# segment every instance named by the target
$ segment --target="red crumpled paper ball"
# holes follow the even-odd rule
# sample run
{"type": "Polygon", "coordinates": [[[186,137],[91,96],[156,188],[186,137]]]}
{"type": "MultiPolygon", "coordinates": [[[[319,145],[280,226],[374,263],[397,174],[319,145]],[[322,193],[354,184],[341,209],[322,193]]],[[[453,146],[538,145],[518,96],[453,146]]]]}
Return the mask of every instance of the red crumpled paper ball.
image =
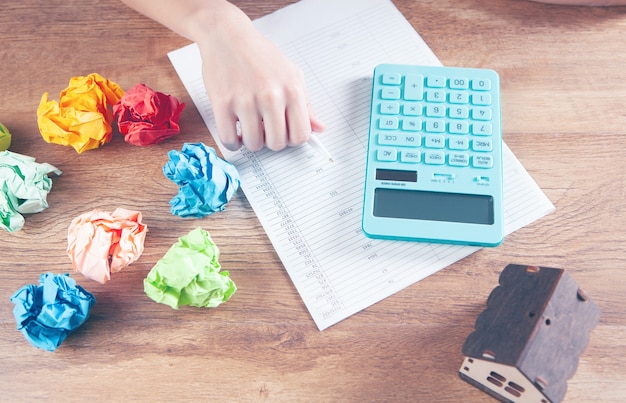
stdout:
{"type": "Polygon", "coordinates": [[[127,91],[113,108],[120,132],[125,136],[125,141],[133,145],[144,146],[158,143],[179,133],[180,129],[178,121],[185,104],[178,101],[175,97],[155,91],[143,84],[138,84],[127,91]]]}

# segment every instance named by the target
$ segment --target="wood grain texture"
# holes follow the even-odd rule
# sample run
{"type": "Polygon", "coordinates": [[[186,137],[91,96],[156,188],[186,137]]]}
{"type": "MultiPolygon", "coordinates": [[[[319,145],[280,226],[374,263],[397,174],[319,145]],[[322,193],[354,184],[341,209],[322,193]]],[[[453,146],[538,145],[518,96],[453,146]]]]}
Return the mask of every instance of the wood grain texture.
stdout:
{"type": "MultiPolygon", "coordinates": [[[[565,402],[622,401],[626,395],[626,294],[623,290],[626,273],[626,89],[626,8],[565,8],[520,0],[395,0],[396,4],[445,65],[495,68],[502,79],[504,139],[557,208],[552,214],[508,236],[500,247],[480,251],[324,331],[319,333],[244,195],[240,191],[224,212],[202,220],[182,220],[170,215],[168,202],[177,189],[160,173],[168,151],[192,140],[215,145],[165,54],[189,42],[127,8],[116,0],[25,1],[4,3],[0,15],[0,120],[14,135],[12,150],[58,166],[64,175],[54,178],[47,211],[27,217],[24,229],[14,234],[0,233],[0,385],[3,400],[10,401],[313,401],[400,401],[485,402],[491,398],[457,378],[463,344],[505,265],[513,263],[565,268],[598,305],[602,314],[568,386],[565,402]],[[90,319],[53,354],[32,348],[16,330],[9,296],[25,283],[36,283],[40,272],[70,272],[66,234],[71,218],[95,208],[111,210],[119,206],[140,210],[149,229],[142,258],[103,286],[75,274],[74,278],[98,298],[90,319]],[[70,148],[45,143],[38,133],[35,110],[44,91],[55,99],[71,77],[97,72],[128,89],[139,81],[188,103],[181,117],[182,134],[159,145],[143,148],[127,145],[120,136],[99,150],[78,155],[70,148]],[[222,265],[240,288],[229,302],[214,310],[186,308],[176,311],[147,299],[141,285],[148,271],[178,238],[199,225],[208,230],[220,248],[222,265]]],[[[254,19],[293,2],[285,0],[256,1],[233,1],[254,19]]]]}

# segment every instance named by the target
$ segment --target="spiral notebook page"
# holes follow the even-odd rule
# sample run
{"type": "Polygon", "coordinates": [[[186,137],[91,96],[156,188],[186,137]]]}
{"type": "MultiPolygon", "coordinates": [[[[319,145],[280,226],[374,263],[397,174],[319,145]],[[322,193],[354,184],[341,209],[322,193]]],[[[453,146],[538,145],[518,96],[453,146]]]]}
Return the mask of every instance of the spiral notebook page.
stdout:
{"type": "MultiPolygon", "coordinates": [[[[374,240],[365,237],[361,230],[361,219],[372,71],[378,63],[440,64],[437,58],[390,0],[304,0],[255,21],[255,25],[304,71],[313,108],[328,129],[318,136],[334,158],[332,162],[307,145],[275,153],[267,150],[253,153],[244,149],[234,152],[226,150],[218,141],[210,103],[204,88],[201,75],[201,62],[197,47],[193,44],[169,53],[170,59],[225,158],[236,166],[241,176],[243,190],[319,329],[324,329],[430,275],[476,251],[476,247],[374,240]]],[[[507,234],[528,224],[550,212],[554,207],[512,153],[504,146],[504,179],[505,230],[507,234]]]]}

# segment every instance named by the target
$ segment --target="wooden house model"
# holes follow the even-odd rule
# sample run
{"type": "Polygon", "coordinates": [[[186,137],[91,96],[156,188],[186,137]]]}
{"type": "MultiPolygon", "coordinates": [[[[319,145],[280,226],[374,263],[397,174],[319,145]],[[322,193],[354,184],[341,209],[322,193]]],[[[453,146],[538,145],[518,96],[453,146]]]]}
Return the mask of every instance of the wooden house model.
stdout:
{"type": "Polygon", "coordinates": [[[498,286],[489,295],[486,308],[477,318],[474,330],[465,341],[461,351],[465,357],[458,375],[464,380],[503,402],[523,402],[546,403],[560,402],[566,394],[567,382],[575,373],[580,356],[588,344],[589,334],[599,321],[599,309],[564,269],[509,264],[501,273],[498,286]]]}

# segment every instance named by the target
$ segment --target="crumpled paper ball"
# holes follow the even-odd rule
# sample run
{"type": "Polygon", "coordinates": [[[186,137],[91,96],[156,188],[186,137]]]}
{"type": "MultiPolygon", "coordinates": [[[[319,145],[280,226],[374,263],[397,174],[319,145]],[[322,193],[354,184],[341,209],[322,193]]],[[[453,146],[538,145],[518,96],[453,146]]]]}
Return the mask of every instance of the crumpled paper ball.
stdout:
{"type": "Polygon", "coordinates": [[[11,134],[7,128],[1,122],[0,125],[0,151],[4,151],[6,150],[10,147],[11,141],[11,134]]]}
{"type": "Polygon", "coordinates": [[[73,219],[68,230],[68,245],[67,252],[76,271],[82,273],[85,277],[103,284],[110,280],[111,272],[118,272],[138,259],[144,250],[145,236],[148,230],[146,225],[142,223],[142,216],[140,212],[119,208],[112,213],[104,212],[97,209],[83,214],[73,219]]]}
{"type": "Polygon", "coordinates": [[[240,184],[239,173],[233,165],[218,157],[214,149],[206,146],[202,143],[184,143],[181,152],[172,149],[168,154],[169,160],[163,168],[164,175],[180,187],[178,193],[170,202],[172,214],[184,217],[193,217],[200,218],[224,210],[225,206],[238,189],[240,184]]]}
{"type": "Polygon", "coordinates": [[[61,92],[59,101],[48,101],[48,92],[44,93],[37,111],[39,131],[46,142],[59,144],[73,147],[79,154],[87,150],[96,148],[110,141],[112,136],[112,128],[113,114],[109,107],[115,105],[120,99],[124,92],[116,83],[104,78],[95,72],[86,76],[71,77],[68,87],[61,92]]]}
{"type": "Polygon", "coordinates": [[[15,292],[10,299],[15,305],[13,312],[17,324],[17,328],[34,347],[53,352],[67,337],[88,319],[90,310],[96,301],[94,296],[76,283],[68,274],[57,274],[48,273],[40,275],[40,285],[26,285],[15,292]]]}
{"type": "Polygon", "coordinates": [[[0,151],[0,224],[7,232],[13,232],[22,228],[25,221],[22,214],[31,214],[40,212],[48,207],[47,196],[52,186],[52,181],[47,175],[53,172],[57,175],[61,175],[61,171],[47,163],[35,163],[35,158],[7,151],[0,151]]]}
{"type": "Polygon", "coordinates": [[[179,133],[180,129],[178,122],[185,105],[179,102],[177,98],[155,91],[143,84],[139,84],[126,91],[118,103],[112,108],[117,119],[119,130],[125,137],[125,141],[133,145],[144,146],[158,143],[179,133]]]}
{"type": "Polygon", "coordinates": [[[210,308],[215,307],[228,300],[236,291],[236,285],[229,277],[229,271],[220,271],[219,256],[219,250],[212,240],[208,232],[197,227],[185,236],[181,237],[155,265],[144,280],[144,290],[148,297],[159,303],[165,304],[175,309],[185,305],[210,308]]]}

